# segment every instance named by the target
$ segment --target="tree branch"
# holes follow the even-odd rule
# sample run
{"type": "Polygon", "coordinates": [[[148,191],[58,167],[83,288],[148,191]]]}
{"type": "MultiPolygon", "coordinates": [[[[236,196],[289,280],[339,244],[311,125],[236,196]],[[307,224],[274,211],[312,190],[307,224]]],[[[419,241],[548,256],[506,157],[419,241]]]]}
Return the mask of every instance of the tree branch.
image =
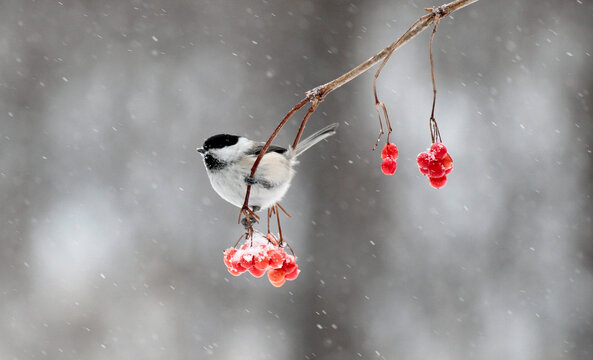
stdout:
{"type": "Polygon", "coordinates": [[[431,11],[431,13],[423,16],[416,21],[403,35],[393,43],[366,61],[339,77],[325,84],[319,86],[306,93],[318,91],[322,97],[342,86],[365,72],[384,58],[389,56],[397,49],[406,43],[424,30],[436,21],[437,17],[442,18],[462,8],[478,1],[479,0],[456,0],[433,9],[426,9],[431,11]]]}
{"type": "MultiPolygon", "coordinates": [[[[361,64],[339,77],[329,82],[314,88],[306,92],[306,97],[299,102],[289,111],[278,125],[260,152],[251,170],[251,177],[254,177],[257,168],[263,156],[280,130],[293,115],[309,101],[313,103],[302,122],[292,147],[297,146],[307,121],[318,105],[327,95],[365,72],[379,62],[384,59],[383,63],[376,74],[374,84],[376,84],[376,78],[388,59],[394,51],[412,39],[432,24],[437,22],[442,18],[462,8],[478,1],[479,0],[456,0],[438,7],[424,9],[431,12],[421,17],[399,38],[393,43],[361,64]]],[[[240,214],[246,215],[249,210],[248,204],[251,186],[247,186],[245,200],[240,214]]],[[[377,103],[378,101],[375,91],[375,96],[377,103]]]]}

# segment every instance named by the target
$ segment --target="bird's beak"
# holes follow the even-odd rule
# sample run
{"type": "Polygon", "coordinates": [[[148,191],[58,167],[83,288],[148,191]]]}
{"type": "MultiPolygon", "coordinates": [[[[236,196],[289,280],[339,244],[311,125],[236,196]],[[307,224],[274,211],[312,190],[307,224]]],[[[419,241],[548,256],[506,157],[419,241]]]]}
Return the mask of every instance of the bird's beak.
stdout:
{"type": "Polygon", "coordinates": [[[204,154],[206,151],[201,147],[200,147],[196,149],[201,155],[205,155],[204,154]]]}

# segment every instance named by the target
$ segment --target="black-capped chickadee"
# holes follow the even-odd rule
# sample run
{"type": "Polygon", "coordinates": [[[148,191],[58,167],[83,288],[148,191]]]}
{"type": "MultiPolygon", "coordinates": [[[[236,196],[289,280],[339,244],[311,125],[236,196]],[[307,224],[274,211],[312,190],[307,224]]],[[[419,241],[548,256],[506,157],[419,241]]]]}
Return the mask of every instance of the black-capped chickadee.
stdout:
{"type": "Polygon", "coordinates": [[[250,177],[251,169],[257,157],[264,146],[264,142],[256,142],[240,136],[225,134],[214,135],[206,140],[201,148],[196,149],[203,157],[203,158],[212,187],[223,199],[238,207],[242,207],[247,185],[251,185],[250,204],[252,210],[257,211],[269,208],[281,200],[287,191],[295,173],[294,166],[298,163],[296,158],[305,151],[322,140],[335,134],[339,123],[334,123],[320,130],[300,142],[296,148],[289,147],[288,149],[273,145],[269,147],[258,166],[254,178],[250,177]]]}

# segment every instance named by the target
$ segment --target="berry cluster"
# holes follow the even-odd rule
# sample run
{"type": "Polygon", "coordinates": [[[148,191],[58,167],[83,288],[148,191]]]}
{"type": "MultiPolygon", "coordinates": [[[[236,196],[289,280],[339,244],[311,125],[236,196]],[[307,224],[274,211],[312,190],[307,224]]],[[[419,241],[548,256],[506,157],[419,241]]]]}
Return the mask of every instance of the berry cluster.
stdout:
{"type": "Polygon", "coordinates": [[[381,154],[381,158],[383,159],[381,166],[382,172],[386,175],[393,175],[397,169],[397,165],[396,161],[398,156],[398,150],[396,145],[392,143],[387,143],[383,149],[381,154]]]}
{"type": "Polygon", "coordinates": [[[253,237],[246,239],[245,243],[238,249],[231,247],[224,252],[224,262],[228,270],[232,275],[237,276],[247,271],[257,278],[262,277],[268,270],[268,278],[272,285],[276,287],[280,287],[288,280],[293,280],[297,278],[300,272],[294,256],[288,255],[273,234],[269,233],[264,237],[262,233],[255,232],[253,237]]]}
{"type": "Polygon", "coordinates": [[[452,159],[443,143],[439,142],[434,142],[428,150],[419,154],[417,158],[417,162],[420,172],[428,177],[430,182],[431,186],[438,189],[443,187],[446,183],[447,179],[446,175],[447,175],[452,171],[453,165],[452,159]]]}

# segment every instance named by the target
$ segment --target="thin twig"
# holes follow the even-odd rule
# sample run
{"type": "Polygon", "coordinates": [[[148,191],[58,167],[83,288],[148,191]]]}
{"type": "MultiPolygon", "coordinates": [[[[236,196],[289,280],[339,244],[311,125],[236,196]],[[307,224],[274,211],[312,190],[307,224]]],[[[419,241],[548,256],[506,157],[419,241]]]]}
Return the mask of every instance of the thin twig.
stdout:
{"type": "Polygon", "coordinates": [[[374,151],[378,145],[382,135],[384,134],[383,123],[383,118],[388,129],[387,136],[387,143],[391,142],[390,141],[390,137],[392,130],[386,106],[383,102],[379,100],[377,92],[377,80],[382,70],[391,56],[394,51],[401,45],[397,45],[401,40],[406,38],[409,32],[416,28],[418,24],[422,22],[424,17],[421,17],[393,44],[389,47],[391,48],[385,56],[381,64],[375,73],[373,80],[373,91],[375,102],[375,106],[377,113],[380,127],[380,131],[375,144],[372,150],[374,151]],[[380,108],[381,107],[384,115],[382,119],[380,108]]]}
{"type": "Polygon", "coordinates": [[[434,72],[433,45],[434,37],[436,33],[440,19],[438,17],[437,19],[430,37],[429,53],[430,59],[431,77],[433,89],[433,99],[430,118],[429,121],[429,125],[431,136],[432,143],[435,143],[437,141],[442,142],[437,122],[434,116],[436,102],[437,92],[434,72]]]}
{"type": "Polygon", "coordinates": [[[248,235],[248,233],[245,233],[241,235],[233,247],[234,248],[236,248],[239,243],[243,238],[244,237],[248,235]]]}
{"type": "MultiPolygon", "coordinates": [[[[331,92],[337,89],[365,72],[384,58],[388,58],[393,52],[416,36],[426,28],[440,19],[462,8],[478,1],[479,0],[457,0],[429,10],[432,12],[421,17],[398,39],[393,43],[361,64],[337,78],[329,82],[314,88],[306,92],[306,97],[294,106],[281,121],[272,134],[264,146],[253,165],[251,171],[251,177],[253,177],[263,156],[280,130],[294,113],[300,109],[309,101],[313,101],[314,103],[305,117],[302,123],[296,138],[294,144],[298,144],[301,134],[308,119],[319,103],[331,92]]],[[[248,203],[250,194],[251,186],[247,185],[245,200],[241,210],[240,217],[249,213],[248,203]]]]}
{"type": "Polygon", "coordinates": [[[278,208],[289,218],[291,218],[291,215],[279,204],[281,203],[276,203],[276,208],[278,208]]]}
{"type": "Polygon", "coordinates": [[[280,245],[281,247],[284,242],[281,226],[279,210],[277,208],[277,204],[274,205],[277,220],[277,224],[279,233],[280,241],[280,245]]]}
{"type": "MultiPolygon", "coordinates": [[[[306,104],[310,100],[309,97],[306,97],[298,103],[289,111],[278,125],[261,150],[252,167],[250,175],[253,178],[260,162],[264,154],[266,153],[275,137],[276,137],[280,130],[285,124],[291,116],[306,104]]],[[[250,194],[251,186],[252,185],[248,185],[247,187],[245,199],[240,213],[239,220],[240,223],[241,219],[241,215],[247,216],[251,212],[248,206],[248,202],[250,194]]]]}
{"type": "Polygon", "coordinates": [[[389,143],[390,136],[392,129],[387,111],[386,106],[383,101],[378,101],[378,99],[375,92],[376,99],[376,103],[375,105],[378,116],[379,121],[380,129],[377,139],[372,149],[374,151],[378,145],[381,137],[384,133],[382,117],[381,116],[381,112],[379,108],[381,108],[383,112],[383,117],[385,120],[386,125],[388,129],[387,138],[387,143],[389,143]]]}
{"type": "Polygon", "coordinates": [[[296,149],[301,137],[307,122],[310,117],[316,109],[321,101],[323,101],[324,100],[316,96],[311,99],[312,104],[309,109],[305,115],[303,120],[300,125],[299,130],[296,136],[292,146],[293,149],[296,149]]]}
{"type": "MultiPolygon", "coordinates": [[[[393,43],[366,61],[339,77],[325,84],[319,86],[309,91],[310,92],[318,91],[323,97],[352,80],[369,69],[389,54],[393,53],[397,49],[406,43],[435,22],[437,15],[434,11],[429,14],[425,15],[420,18],[405,32],[403,36],[398,39],[393,43]]],[[[442,18],[462,8],[478,1],[479,0],[456,0],[438,7],[440,11],[438,16],[442,18]]]]}
{"type": "Polygon", "coordinates": [[[433,100],[431,114],[430,118],[434,118],[434,113],[436,101],[436,95],[437,93],[434,72],[433,47],[433,41],[436,31],[438,27],[438,21],[436,21],[434,27],[432,33],[431,33],[429,49],[430,59],[431,75],[433,90],[433,100]]]}

